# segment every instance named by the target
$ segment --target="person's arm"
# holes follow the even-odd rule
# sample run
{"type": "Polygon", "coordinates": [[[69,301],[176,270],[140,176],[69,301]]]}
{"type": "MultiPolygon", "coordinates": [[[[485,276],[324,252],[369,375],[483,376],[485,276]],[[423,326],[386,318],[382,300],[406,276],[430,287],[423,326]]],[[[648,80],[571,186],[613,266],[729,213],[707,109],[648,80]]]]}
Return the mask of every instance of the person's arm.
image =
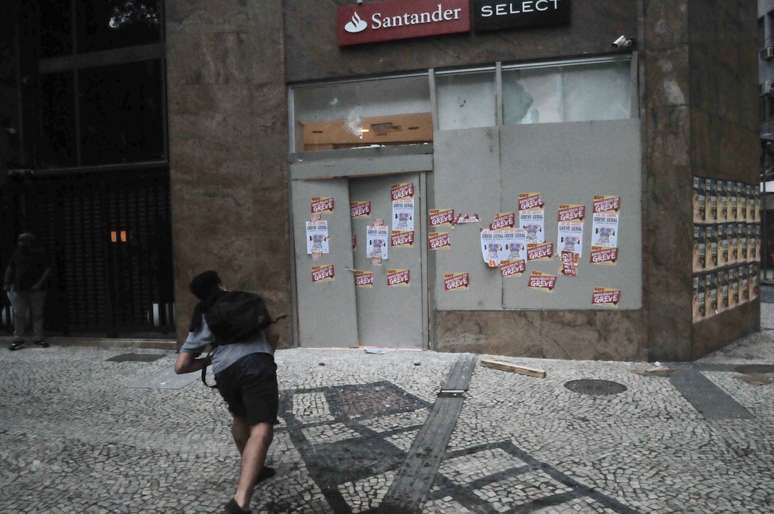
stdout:
{"type": "Polygon", "coordinates": [[[12,257],[6,269],[4,274],[3,287],[6,290],[10,290],[11,286],[13,282],[13,272],[14,258],[12,257]]]}
{"type": "Polygon", "coordinates": [[[274,329],[274,323],[265,326],[264,332],[266,339],[273,349],[276,349],[277,345],[279,341],[279,336],[274,329]]]}
{"type": "Polygon", "coordinates": [[[196,354],[184,351],[181,351],[177,357],[175,365],[175,372],[178,374],[192,373],[198,371],[211,364],[211,357],[196,358],[196,354]]]}

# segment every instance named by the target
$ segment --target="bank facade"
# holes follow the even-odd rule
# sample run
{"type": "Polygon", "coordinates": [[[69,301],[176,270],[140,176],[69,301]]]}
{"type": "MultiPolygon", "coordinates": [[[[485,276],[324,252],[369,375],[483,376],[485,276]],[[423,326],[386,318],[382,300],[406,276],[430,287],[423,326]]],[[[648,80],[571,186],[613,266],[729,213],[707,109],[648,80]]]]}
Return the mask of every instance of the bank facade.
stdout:
{"type": "Polygon", "coordinates": [[[313,0],[248,2],[222,1],[195,3],[171,0],[166,3],[166,48],[170,178],[178,335],[183,336],[192,303],[186,283],[202,269],[217,268],[231,287],[263,291],[273,312],[290,315],[281,325],[283,345],[309,347],[382,346],[556,358],[627,360],[684,360],[700,356],[759,328],[755,215],[759,160],[757,99],[756,7],[743,2],[654,1],[568,0],[506,1],[454,0],[321,3],[313,0]],[[733,261],[706,234],[730,233],[730,226],[750,244],[733,261]],[[700,225],[705,259],[697,270],[695,232],[700,225]],[[728,217],[730,200],[746,209],[728,217]],[[712,241],[726,259],[712,261],[712,241]],[[700,200],[705,218],[695,219],[700,200]]]}

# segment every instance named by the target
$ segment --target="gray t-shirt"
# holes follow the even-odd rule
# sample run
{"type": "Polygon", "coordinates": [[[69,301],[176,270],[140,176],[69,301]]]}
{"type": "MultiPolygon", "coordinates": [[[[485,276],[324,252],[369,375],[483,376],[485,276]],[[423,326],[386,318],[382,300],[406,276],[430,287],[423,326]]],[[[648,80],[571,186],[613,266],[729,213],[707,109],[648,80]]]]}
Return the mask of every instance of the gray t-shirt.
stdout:
{"type": "MultiPolygon", "coordinates": [[[[274,349],[267,341],[264,332],[261,332],[260,336],[254,340],[217,346],[212,354],[212,368],[214,373],[218,374],[246,355],[257,353],[274,354],[274,349]]],[[[202,320],[202,327],[196,332],[189,332],[188,336],[180,351],[188,353],[201,353],[205,351],[206,346],[215,340],[207,325],[206,320],[202,320]]]]}

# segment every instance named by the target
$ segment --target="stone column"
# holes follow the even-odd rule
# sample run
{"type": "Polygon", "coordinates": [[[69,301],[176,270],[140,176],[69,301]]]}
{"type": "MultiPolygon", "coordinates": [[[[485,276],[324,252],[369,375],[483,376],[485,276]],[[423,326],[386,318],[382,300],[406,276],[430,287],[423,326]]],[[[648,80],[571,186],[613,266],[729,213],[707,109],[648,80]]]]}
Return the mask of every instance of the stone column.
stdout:
{"type": "MultiPolygon", "coordinates": [[[[194,300],[188,290],[188,283],[194,274],[207,269],[217,269],[229,288],[261,292],[266,299],[273,315],[290,312],[290,259],[288,234],[287,105],[286,97],[282,7],[280,0],[166,0],[166,24],[171,197],[173,222],[178,339],[184,338],[194,300]]],[[[280,328],[284,345],[289,341],[289,323],[284,321],[280,328]]]]}

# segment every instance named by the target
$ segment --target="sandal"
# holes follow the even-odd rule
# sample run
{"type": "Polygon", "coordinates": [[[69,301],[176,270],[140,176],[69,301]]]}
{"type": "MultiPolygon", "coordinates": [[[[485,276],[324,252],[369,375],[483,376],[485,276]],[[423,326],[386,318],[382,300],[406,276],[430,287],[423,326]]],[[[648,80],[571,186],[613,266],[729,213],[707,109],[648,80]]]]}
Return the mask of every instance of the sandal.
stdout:
{"type": "Polygon", "coordinates": [[[34,343],[43,348],[47,348],[51,345],[47,342],[43,340],[39,340],[41,341],[37,341],[34,343]]]}
{"type": "Polygon", "coordinates": [[[11,351],[15,351],[22,347],[24,345],[24,341],[15,341],[9,346],[9,350],[11,351]]]}
{"type": "Polygon", "coordinates": [[[221,514],[252,514],[250,510],[241,509],[234,498],[232,498],[225,506],[221,514]]]}

